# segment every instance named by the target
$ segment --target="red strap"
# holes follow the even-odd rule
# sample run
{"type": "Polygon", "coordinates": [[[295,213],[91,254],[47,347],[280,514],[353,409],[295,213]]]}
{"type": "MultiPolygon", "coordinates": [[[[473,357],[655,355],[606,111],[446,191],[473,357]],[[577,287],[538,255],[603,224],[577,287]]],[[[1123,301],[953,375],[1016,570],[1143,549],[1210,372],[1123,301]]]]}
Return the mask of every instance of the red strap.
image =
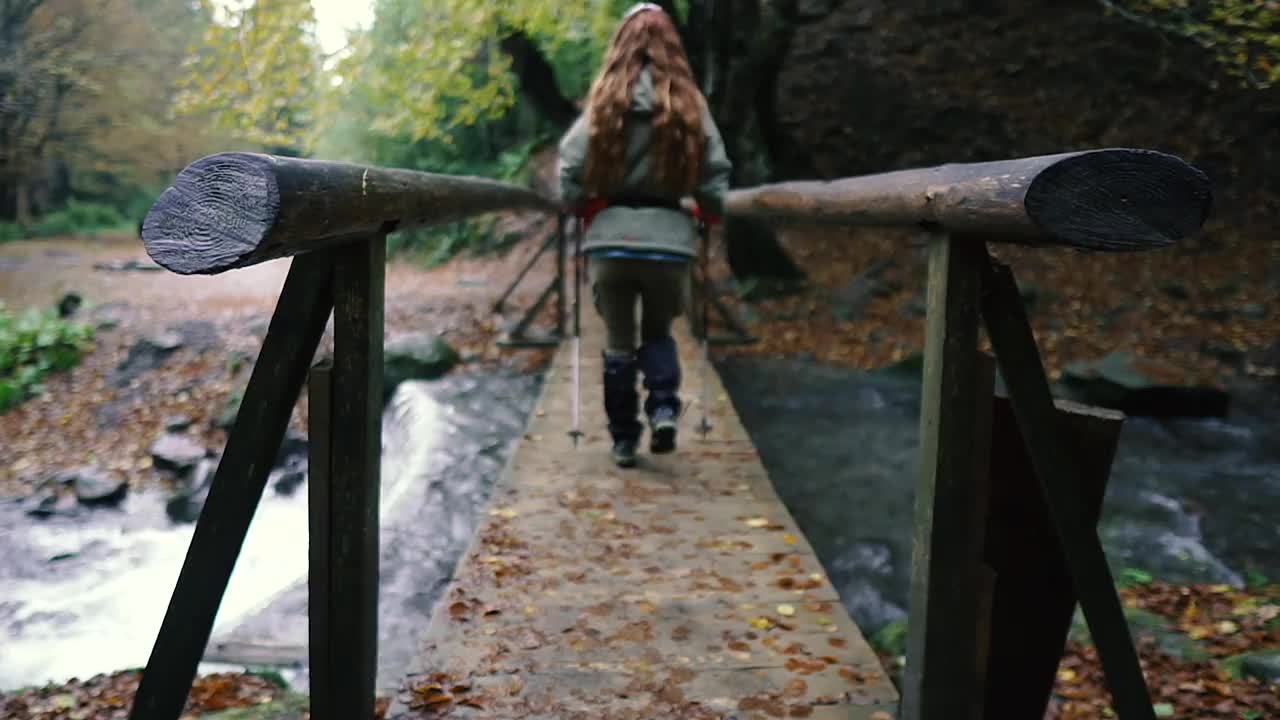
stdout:
{"type": "Polygon", "coordinates": [[[608,203],[606,199],[601,197],[591,197],[580,210],[579,215],[582,220],[584,228],[589,227],[595,216],[607,207],[608,203]]]}
{"type": "Polygon", "coordinates": [[[692,214],[695,219],[705,223],[709,226],[713,226],[719,224],[722,218],[719,215],[703,211],[699,205],[695,203],[692,214]]]}

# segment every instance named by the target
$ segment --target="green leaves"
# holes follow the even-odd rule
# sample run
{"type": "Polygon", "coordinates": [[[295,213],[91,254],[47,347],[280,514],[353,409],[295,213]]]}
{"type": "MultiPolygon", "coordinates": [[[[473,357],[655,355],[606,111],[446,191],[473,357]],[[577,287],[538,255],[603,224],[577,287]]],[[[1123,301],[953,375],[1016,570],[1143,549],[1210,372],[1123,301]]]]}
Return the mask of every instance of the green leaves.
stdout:
{"type": "Polygon", "coordinates": [[[322,79],[322,59],[315,33],[315,13],[309,0],[273,0],[269,2],[242,2],[230,6],[216,5],[209,0],[201,0],[202,9],[212,18],[200,42],[190,50],[175,107],[179,115],[208,117],[217,128],[259,145],[301,149],[308,139],[307,131],[312,126],[322,79]]]}
{"type": "MultiPolygon", "coordinates": [[[[575,73],[585,76],[594,66],[617,19],[618,1],[600,0],[566,3],[543,0],[515,3],[504,0],[443,0],[428,4],[406,0],[379,0],[373,27],[354,38],[351,51],[334,69],[340,81],[323,101],[332,110],[368,109],[371,130],[385,136],[405,135],[412,140],[452,143],[455,130],[501,117],[517,103],[516,83],[511,71],[510,60],[500,47],[501,39],[519,31],[532,39],[547,56],[557,58],[567,47],[573,51],[575,73]]],[[[566,92],[585,90],[585,83],[578,82],[566,92]]],[[[334,118],[336,113],[324,112],[320,115],[334,118]]]]}
{"type": "Polygon", "coordinates": [[[69,323],[57,317],[53,311],[41,312],[32,308],[19,316],[10,312],[0,302],[0,412],[5,412],[33,395],[42,391],[41,383],[50,373],[69,369],[78,363],[82,354],[91,346],[93,335],[92,328],[86,325],[69,323]]]}
{"type": "Polygon", "coordinates": [[[1107,9],[1129,19],[1165,32],[1186,37],[1213,53],[1216,59],[1230,73],[1259,88],[1271,87],[1280,82],[1280,3],[1251,0],[1215,0],[1193,3],[1182,0],[1099,0],[1107,9]]]}

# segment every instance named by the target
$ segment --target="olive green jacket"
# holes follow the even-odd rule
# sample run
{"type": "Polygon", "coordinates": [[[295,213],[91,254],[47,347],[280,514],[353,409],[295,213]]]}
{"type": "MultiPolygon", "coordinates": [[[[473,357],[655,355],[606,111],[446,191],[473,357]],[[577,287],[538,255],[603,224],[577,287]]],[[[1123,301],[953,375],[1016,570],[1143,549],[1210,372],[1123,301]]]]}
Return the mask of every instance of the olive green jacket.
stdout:
{"type": "MultiPolygon", "coordinates": [[[[614,248],[674,253],[692,257],[697,254],[697,237],[692,218],[685,212],[659,207],[637,208],[615,206],[603,210],[595,217],[583,239],[583,250],[614,248]]],[[[625,156],[626,168],[621,194],[668,198],[677,202],[681,199],[654,187],[651,177],[652,114],[655,102],[654,84],[646,69],[640,75],[633,90],[632,109],[627,118],[628,144],[625,156]]],[[[706,213],[722,215],[732,166],[727,156],[720,133],[704,103],[702,117],[705,138],[700,166],[700,183],[693,198],[706,213]]],[[[585,162],[589,144],[589,120],[585,112],[576,121],[560,143],[558,172],[561,205],[575,211],[584,206],[590,195],[582,185],[585,162]]]]}

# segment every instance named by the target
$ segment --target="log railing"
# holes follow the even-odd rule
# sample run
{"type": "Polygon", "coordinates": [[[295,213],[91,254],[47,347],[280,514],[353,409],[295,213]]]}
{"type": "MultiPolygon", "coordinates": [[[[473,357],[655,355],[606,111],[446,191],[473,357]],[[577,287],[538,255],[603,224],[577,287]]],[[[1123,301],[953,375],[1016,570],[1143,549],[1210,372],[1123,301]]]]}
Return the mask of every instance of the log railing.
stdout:
{"type": "MultiPolygon", "coordinates": [[[[1094,526],[1121,419],[1117,415],[1055,405],[1010,269],[989,257],[986,242],[1012,242],[1096,251],[1138,251],[1162,248],[1198,231],[1208,214],[1211,195],[1207,177],[1176,157],[1144,150],[1109,149],[988,163],[945,166],[824,182],[794,182],[733,191],[728,212],[786,222],[923,227],[930,233],[927,317],[921,417],[921,468],[918,484],[903,717],[909,719],[1037,717],[1042,714],[1077,597],[1097,644],[1116,709],[1123,720],[1154,718],[1145,682],[1094,526]],[[1008,389],[1008,400],[992,399],[996,363],[1008,389]],[[994,348],[995,360],[978,351],[982,323],[994,348]],[[1041,605],[1027,600],[1049,589],[1055,594],[1041,605]],[[1000,501],[1016,496],[1028,507],[1010,508],[1000,501]]],[[[230,152],[192,162],[159,199],[144,222],[143,242],[154,261],[179,274],[214,274],[286,256],[294,259],[133,705],[133,720],[176,720],[182,711],[226,587],[295,403],[310,372],[310,593],[312,718],[371,718],[376,661],[379,470],[385,235],[392,230],[448,222],[498,210],[557,211],[554,203],[524,188],[488,180],[230,152]],[[333,357],[313,366],[319,341],[332,312],[335,336],[333,357]]]]}

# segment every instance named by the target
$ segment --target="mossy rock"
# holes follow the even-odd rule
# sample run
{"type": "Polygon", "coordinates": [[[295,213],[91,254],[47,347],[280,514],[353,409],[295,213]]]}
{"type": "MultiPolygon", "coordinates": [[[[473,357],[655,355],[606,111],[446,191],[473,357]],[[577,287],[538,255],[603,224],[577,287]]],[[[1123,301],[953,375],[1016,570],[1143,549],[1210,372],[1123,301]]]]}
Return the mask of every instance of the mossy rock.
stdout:
{"type": "Polygon", "coordinates": [[[430,333],[411,333],[386,343],[384,349],[384,396],[388,400],[399,383],[411,380],[432,380],[443,376],[462,360],[455,349],[438,336],[430,333]]]}
{"type": "Polygon", "coordinates": [[[905,656],[908,631],[907,619],[899,619],[882,626],[870,639],[870,644],[878,651],[895,656],[905,656]]]}
{"type": "Polygon", "coordinates": [[[1220,666],[1236,679],[1250,677],[1270,683],[1280,683],[1280,647],[1236,655],[1220,661],[1220,666]]]}
{"type": "Polygon", "coordinates": [[[1206,652],[1201,644],[1182,633],[1167,619],[1159,615],[1136,608],[1124,608],[1124,614],[1135,638],[1146,634],[1154,639],[1161,650],[1180,660],[1189,661],[1209,660],[1211,656],[1206,652]]]}

